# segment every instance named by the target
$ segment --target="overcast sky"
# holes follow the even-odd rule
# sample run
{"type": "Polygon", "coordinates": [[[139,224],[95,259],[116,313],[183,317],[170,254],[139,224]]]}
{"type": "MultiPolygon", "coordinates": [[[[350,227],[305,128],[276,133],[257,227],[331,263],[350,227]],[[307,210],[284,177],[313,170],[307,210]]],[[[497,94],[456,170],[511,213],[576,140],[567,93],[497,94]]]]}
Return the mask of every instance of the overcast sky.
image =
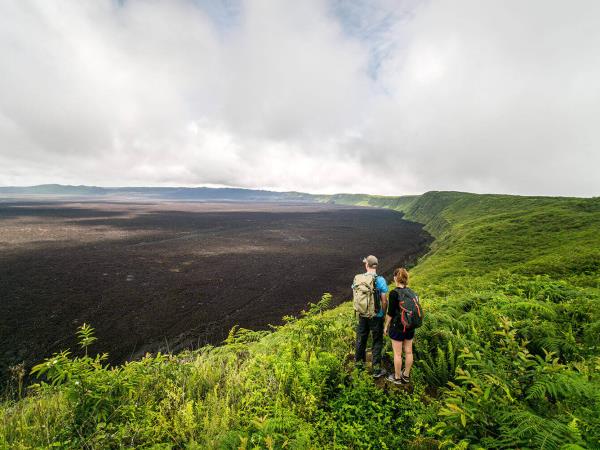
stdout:
{"type": "Polygon", "coordinates": [[[1,0],[0,5],[0,185],[28,185],[46,183],[81,184],[109,186],[219,185],[313,192],[360,192],[396,195],[442,190],[528,194],[600,196],[600,1],[498,0],[447,1],[353,0],[172,0],[166,1],[110,0],[1,0]]]}

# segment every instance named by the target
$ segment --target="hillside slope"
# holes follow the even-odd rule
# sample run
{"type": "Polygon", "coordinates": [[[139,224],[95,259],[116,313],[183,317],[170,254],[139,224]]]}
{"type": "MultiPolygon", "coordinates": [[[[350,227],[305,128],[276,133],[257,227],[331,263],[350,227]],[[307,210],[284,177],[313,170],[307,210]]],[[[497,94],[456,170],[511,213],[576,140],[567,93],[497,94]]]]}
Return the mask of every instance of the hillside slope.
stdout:
{"type": "MultiPolygon", "coordinates": [[[[484,195],[455,192],[428,192],[419,197],[396,197],[397,200],[379,201],[376,205],[403,211],[408,219],[425,224],[425,229],[436,238],[432,251],[419,265],[414,274],[426,274],[431,283],[442,278],[469,275],[478,275],[501,269],[524,274],[547,274],[557,278],[567,277],[573,281],[598,287],[598,278],[594,276],[600,270],[600,198],[525,197],[505,195],[484,195]]],[[[364,200],[347,196],[340,198],[331,198],[334,202],[344,204],[365,204],[364,200]]]]}
{"type": "MultiPolygon", "coordinates": [[[[414,342],[417,358],[409,390],[374,383],[368,375],[352,370],[353,318],[349,303],[327,311],[327,295],[299,319],[288,318],[287,324],[271,333],[233,330],[225,346],[177,355],[154,355],[112,370],[103,366],[101,358],[57,354],[38,367],[51,383],[32,388],[26,398],[0,405],[0,446],[12,448],[48,447],[81,448],[135,447],[176,448],[553,448],[600,448],[600,200],[467,194],[452,192],[431,192],[418,197],[323,196],[320,200],[394,208],[403,211],[409,219],[423,222],[436,239],[429,254],[411,271],[413,288],[421,294],[428,315],[414,342]]],[[[83,347],[91,338],[90,331],[80,331],[83,347]]]]}

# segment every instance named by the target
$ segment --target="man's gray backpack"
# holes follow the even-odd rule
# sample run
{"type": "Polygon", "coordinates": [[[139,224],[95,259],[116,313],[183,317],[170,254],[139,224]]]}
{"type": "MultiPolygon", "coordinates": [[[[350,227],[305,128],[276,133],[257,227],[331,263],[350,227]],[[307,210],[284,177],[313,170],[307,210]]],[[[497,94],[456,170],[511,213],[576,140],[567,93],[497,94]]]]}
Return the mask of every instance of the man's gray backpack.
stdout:
{"type": "Polygon", "coordinates": [[[355,311],[362,317],[371,318],[377,314],[375,303],[376,303],[375,296],[375,281],[378,275],[367,273],[365,274],[359,274],[354,277],[353,285],[353,302],[355,311]]]}

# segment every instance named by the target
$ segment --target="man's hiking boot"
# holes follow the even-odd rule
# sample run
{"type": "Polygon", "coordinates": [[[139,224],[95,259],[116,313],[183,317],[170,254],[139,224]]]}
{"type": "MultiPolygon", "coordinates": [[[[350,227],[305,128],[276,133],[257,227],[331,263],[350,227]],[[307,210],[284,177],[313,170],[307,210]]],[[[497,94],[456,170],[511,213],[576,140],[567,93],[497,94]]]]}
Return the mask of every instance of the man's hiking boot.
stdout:
{"type": "Polygon", "coordinates": [[[373,368],[372,376],[375,378],[379,378],[385,375],[386,373],[385,369],[376,366],[376,367],[373,368]]]}
{"type": "Polygon", "coordinates": [[[396,378],[394,373],[390,373],[387,377],[386,380],[397,385],[401,385],[402,383],[402,377],[400,378],[396,378]]]}

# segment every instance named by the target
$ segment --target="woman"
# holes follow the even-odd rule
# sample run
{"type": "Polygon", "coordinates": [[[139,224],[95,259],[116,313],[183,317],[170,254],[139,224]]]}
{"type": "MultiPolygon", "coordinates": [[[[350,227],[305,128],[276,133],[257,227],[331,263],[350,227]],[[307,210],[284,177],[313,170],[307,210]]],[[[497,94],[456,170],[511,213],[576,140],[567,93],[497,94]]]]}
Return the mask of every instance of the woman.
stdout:
{"type": "Polygon", "coordinates": [[[408,329],[402,324],[401,317],[402,311],[399,303],[407,296],[411,298],[416,298],[416,294],[407,287],[409,276],[406,268],[397,268],[394,272],[394,281],[396,285],[396,289],[392,290],[389,295],[388,308],[385,321],[384,334],[391,338],[394,356],[394,365],[395,373],[391,374],[387,377],[388,381],[398,384],[408,384],[410,381],[410,372],[413,362],[412,344],[415,332],[414,328],[408,329]],[[402,369],[403,364],[402,357],[403,350],[405,357],[404,371],[402,369]]]}

